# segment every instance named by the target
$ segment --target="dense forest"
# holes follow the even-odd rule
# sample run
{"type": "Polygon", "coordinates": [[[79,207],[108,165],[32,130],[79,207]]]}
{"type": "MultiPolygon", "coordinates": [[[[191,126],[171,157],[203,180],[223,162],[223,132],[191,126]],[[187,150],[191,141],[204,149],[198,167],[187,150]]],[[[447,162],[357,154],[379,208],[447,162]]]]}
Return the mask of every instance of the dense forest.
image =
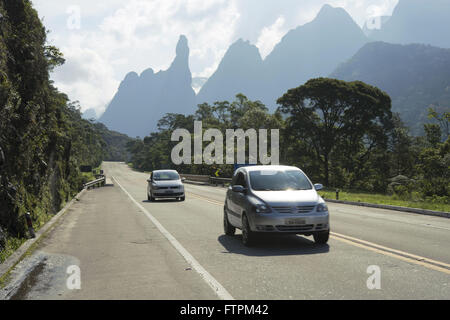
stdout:
{"type": "Polygon", "coordinates": [[[64,58],[57,48],[47,45],[46,39],[47,33],[30,1],[26,0],[0,0],[0,250],[4,247],[7,238],[23,238],[26,234],[24,214],[30,212],[35,226],[39,227],[55,213],[75,194],[80,191],[85,180],[79,169],[81,165],[99,166],[104,158],[115,160],[126,160],[124,146],[130,139],[119,134],[108,131],[104,126],[81,119],[78,103],[71,103],[66,95],[58,91],[53,85],[48,75],[54,68],[64,63],[64,58]]]}
{"type": "MultiPolygon", "coordinates": [[[[171,133],[178,128],[186,129],[193,134],[194,121],[202,121],[204,130],[217,127],[225,137],[225,129],[280,129],[280,164],[298,166],[306,172],[314,182],[323,182],[327,188],[343,188],[350,190],[395,194],[405,198],[414,198],[418,201],[429,200],[446,203],[450,202],[450,140],[449,135],[450,113],[439,114],[434,109],[429,109],[429,118],[435,122],[424,126],[426,135],[419,137],[412,136],[397,114],[391,112],[391,100],[389,95],[377,88],[358,81],[348,82],[334,79],[321,78],[309,80],[305,85],[288,91],[278,100],[279,108],[273,115],[260,101],[251,101],[240,93],[233,102],[224,101],[200,104],[194,115],[168,114],[159,121],[158,131],[143,139],[130,142],[127,147],[132,154],[131,162],[135,169],[147,171],[164,168],[176,169],[184,173],[213,175],[219,168],[221,177],[230,177],[233,173],[233,165],[198,165],[188,164],[174,165],[171,161],[171,150],[179,143],[171,141],[171,133]]],[[[203,142],[204,149],[210,142],[203,142]]]]}

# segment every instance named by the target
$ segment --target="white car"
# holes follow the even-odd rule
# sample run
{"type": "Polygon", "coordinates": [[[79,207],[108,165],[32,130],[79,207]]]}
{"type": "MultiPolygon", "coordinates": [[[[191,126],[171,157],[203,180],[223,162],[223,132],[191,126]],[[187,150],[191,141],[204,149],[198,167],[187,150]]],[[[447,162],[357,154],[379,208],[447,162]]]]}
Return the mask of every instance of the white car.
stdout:
{"type": "Polygon", "coordinates": [[[185,178],[181,179],[181,178],[177,171],[173,170],[158,170],[152,172],[150,178],[146,181],[148,181],[147,191],[148,201],[152,202],[159,198],[174,198],[180,201],[185,201],[185,192],[183,182],[185,178]]]}
{"type": "Polygon", "coordinates": [[[282,234],[300,234],[308,236],[313,235],[315,242],[323,245],[328,241],[330,232],[329,212],[326,203],[316,191],[324,187],[320,184],[313,185],[309,179],[299,168],[283,166],[253,166],[238,169],[233,178],[232,184],[227,191],[224,209],[224,230],[226,235],[234,235],[236,229],[242,229],[242,239],[245,245],[251,245],[257,235],[282,234]]]}

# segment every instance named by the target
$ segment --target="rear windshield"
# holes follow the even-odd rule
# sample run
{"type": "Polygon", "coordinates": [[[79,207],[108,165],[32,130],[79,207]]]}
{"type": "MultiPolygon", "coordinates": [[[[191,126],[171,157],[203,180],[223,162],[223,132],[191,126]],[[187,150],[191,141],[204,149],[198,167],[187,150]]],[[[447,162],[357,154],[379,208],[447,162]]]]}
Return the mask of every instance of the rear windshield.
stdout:
{"type": "Polygon", "coordinates": [[[253,190],[258,191],[274,191],[297,190],[311,190],[312,186],[308,179],[301,171],[295,170],[280,171],[251,171],[249,175],[250,177],[250,183],[253,190]]]}
{"type": "Polygon", "coordinates": [[[174,172],[158,172],[153,174],[153,179],[156,181],[162,181],[175,180],[179,180],[180,178],[178,174],[174,172]]]}

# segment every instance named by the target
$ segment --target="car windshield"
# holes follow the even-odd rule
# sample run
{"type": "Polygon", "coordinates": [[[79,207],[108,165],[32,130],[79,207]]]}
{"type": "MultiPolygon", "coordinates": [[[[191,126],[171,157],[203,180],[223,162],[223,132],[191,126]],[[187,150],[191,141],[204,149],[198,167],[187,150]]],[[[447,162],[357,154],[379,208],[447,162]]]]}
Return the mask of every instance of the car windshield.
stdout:
{"type": "Polygon", "coordinates": [[[298,190],[311,190],[312,186],[308,179],[301,171],[295,170],[288,170],[284,171],[280,170],[272,171],[264,170],[266,171],[250,171],[250,183],[253,190],[258,191],[275,191],[298,190]]]}
{"type": "Polygon", "coordinates": [[[158,181],[164,181],[175,180],[179,180],[180,178],[178,174],[179,173],[167,171],[169,172],[157,172],[153,174],[153,180],[158,181]]]}

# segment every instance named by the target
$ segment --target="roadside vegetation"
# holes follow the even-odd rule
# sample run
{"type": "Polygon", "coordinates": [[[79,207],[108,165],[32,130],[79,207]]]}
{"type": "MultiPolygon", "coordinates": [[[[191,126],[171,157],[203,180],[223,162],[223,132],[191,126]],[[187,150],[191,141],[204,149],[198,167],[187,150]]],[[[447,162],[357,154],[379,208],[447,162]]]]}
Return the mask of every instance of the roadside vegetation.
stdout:
{"type": "Polygon", "coordinates": [[[124,145],[132,139],[123,135],[111,132],[102,125],[82,119],[78,102],[70,102],[67,96],[56,89],[49,77],[51,71],[65,62],[64,57],[58,49],[46,43],[47,33],[30,1],[26,0],[0,0],[0,263],[28,238],[24,214],[30,212],[35,230],[39,229],[73,197],[90,177],[82,175],[79,169],[81,165],[98,167],[103,159],[125,160],[127,153],[124,145]]]}
{"type": "Polygon", "coordinates": [[[341,193],[341,199],[449,211],[450,201],[450,143],[449,134],[450,112],[438,113],[433,108],[429,107],[429,123],[424,125],[425,136],[412,136],[397,114],[391,112],[391,99],[385,92],[359,81],[349,82],[332,79],[321,78],[309,80],[306,84],[288,91],[278,100],[279,108],[273,115],[260,101],[252,101],[242,94],[237,95],[234,102],[223,101],[212,104],[199,104],[193,115],[168,114],[159,121],[158,130],[142,140],[138,139],[128,143],[133,168],[142,171],[151,171],[155,169],[174,169],[187,174],[214,175],[219,168],[221,177],[231,177],[234,169],[232,165],[173,165],[171,161],[171,150],[178,142],[171,142],[171,133],[179,127],[194,133],[194,120],[202,121],[204,130],[217,127],[225,137],[225,129],[280,129],[280,163],[299,167],[307,173],[315,183],[322,183],[330,190],[361,190],[357,193],[341,193]]]}
{"type": "MultiPolygon", "coordinates": [[[[434,197],[422,198],[418,192],[415,192],[409,196],[400,196],[396,194],[391,195],[385,194],[368,193],[366,192],[350,191],[340,190],[339,195],[339,200],[346,201],[366,203],[398,206],[446,212],[450,212],[450,205],[446,199],[438,196],[434,197]]],[[[336,190],[323,190],[318,193],[325,199],[329,199],[336,200],[336,190]]]]}

